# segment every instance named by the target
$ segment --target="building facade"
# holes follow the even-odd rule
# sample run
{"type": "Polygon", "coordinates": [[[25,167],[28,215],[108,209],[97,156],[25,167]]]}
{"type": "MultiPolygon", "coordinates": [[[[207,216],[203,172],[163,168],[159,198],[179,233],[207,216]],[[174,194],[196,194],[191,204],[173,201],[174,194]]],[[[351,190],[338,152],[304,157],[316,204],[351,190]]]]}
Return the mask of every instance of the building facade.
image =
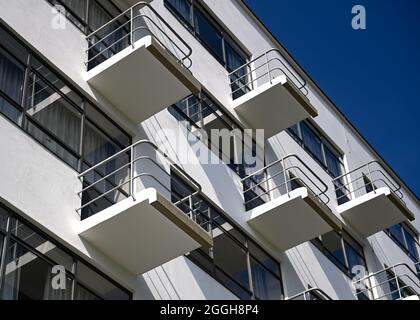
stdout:
{"type": "Polygon", "coordinates": [[[136,3],[130,0],[0,0],[0,299],[173,299],[270,299],[417,299],[420,293],[419,266],[420,207],[418,198],[405,184],[241,0],[155,0],[136,3]]]}

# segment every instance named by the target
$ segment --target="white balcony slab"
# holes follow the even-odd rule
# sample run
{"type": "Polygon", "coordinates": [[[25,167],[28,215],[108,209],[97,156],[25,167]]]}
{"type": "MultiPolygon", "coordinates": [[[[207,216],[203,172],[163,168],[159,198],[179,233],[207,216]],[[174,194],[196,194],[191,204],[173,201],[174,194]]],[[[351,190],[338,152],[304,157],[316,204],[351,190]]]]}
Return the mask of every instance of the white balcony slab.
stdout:
{"type": "Polygon", "coordinates": [[[274,246],[282,251],[289,249],[333,230],[338,230],[342,228],[341,223],[337,217],[320,203],[307,188],[302,187],[291,191],[289,195],[283,195],[252,210],[247,212],[248,223],[274,246]]]}
{"type": "Polygon", "coordinates": [[[367,237],[394,225],[409,220],[414,220],[414,215],[397,197],[387,186],[376,190],[376,192],[371,192],[338,206],[337,209],[341,216],[362,234],[362,235],[367,237]]]}
{"type": "Polygon", "coordinates": [[[254,129],[264,129],[266,138],[271,137],[280,132],[309,117],[316,117],[318,114],[317,110],[311,105],[309,101],[291,81],[284,75],[275,78],[272,82],[268,82],[238,98],[233,101],[233,107],[239,116],[254,129]]]}
{"type": "Polygon", "coordinates": [[[153,188],[148,188],[136,194],[135,201],[131,198],[126,199],[80,222],[79,234],[82,239],[88,242],[127,270],[136,275],[141,274],[184,254],[203,246],[208,247],[212,246],[212,239],[208,233],[153,188]]]}
{"type": "Polygon", "coordinates": [[[200,84],[188,70],[183,66],[151,36],[147,35],[137,41],[133,45],[126,48],[86,73],[85,78],[89,85],[99,92],[134,123],[139,123],[192,93],[197,95],[201,89],[200,84]]]}

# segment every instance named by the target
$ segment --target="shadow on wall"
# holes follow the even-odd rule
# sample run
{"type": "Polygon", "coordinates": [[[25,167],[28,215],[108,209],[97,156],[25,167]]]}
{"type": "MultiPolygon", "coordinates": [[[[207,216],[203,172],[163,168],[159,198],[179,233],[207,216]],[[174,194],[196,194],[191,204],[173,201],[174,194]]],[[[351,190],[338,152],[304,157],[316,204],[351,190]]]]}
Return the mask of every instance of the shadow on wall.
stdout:
{"type": "MultiPolygon", "coordinates": [[[[339,300],[354,300],[355,296],[354,289],[352,284],[352,280],[337,267],[322,253],[315,247],[310,243],[308,245],[308,251],[311,254],[305,254],[305,259],[312,255],[317,264],[317,268],[320,272],[315,275],[319,280],[319,284],[321,288],[325,287],[326,294],[334,293],[330,295],[334,300],[334,297],[339,300]],[[334,284],[334,287],[331,285],[334,284]]],[[[314,270],[313,266],[311,269],[314,270]]]]}
{"type": "MultiPolygon", "coordinates": [[[[180,167],[190,174],[193,178],[197,178],[198,181],[207,195],[217,204],[224,208],[226,212],[235,217],[243,220],[245,211],[243,204],[242,188],[239,177],[235,172],[225,165],[213,164],[195,164],[181,163],[180,167]]],[[[181,124],[172,118],[166,110],[163,111],[145,121],[138,127],[138,131],[140,139],[148,139],[156,143],[165,143],[165,148],[169,155],[176,163],[180,163],[184,155],[178,154],[184,150],[177,150],[177,137],[165,135],[166,136],[159,135],[159,141],[157,141],[157,132],[163,132],[167,128],[178,128],[181,124]]],[[[187,142],[191,148],[196,142],[194,141],[187,142]]],[[[186,135],[189,131],[185,130],[183,138],[187,141],[186,135]]]]}

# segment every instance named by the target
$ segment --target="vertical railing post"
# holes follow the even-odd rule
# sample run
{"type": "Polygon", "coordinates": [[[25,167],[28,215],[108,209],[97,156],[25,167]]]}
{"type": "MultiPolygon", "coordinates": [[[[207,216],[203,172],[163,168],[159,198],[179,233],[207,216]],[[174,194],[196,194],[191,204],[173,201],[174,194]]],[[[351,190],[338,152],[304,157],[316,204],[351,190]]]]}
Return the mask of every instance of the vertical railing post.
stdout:
{"type": "Polygon", "coordinates": [[[267,69],[267,73],[269,78],[270,85],[272,82],[271,75],[271,71],[268,58],[268,51],[265,52],[265,57],[267,69]]]}
{"type": "Polygon", "coordinates": [[[370,164],[372,163],[368,163],[367,165],[368,169],[368,171],[370,182],[372,186],[372,188],[375,194],[376,194],[376,190],[374,182],[372,178],[372,173],[370,168],[370,164]]]}
{"type": "Polygon", "coordinates": [[[193,201],[192,196],[191,194],[188,198],[189,205],[190,211],[190,219],[194,221],[196,220],[194,220],[193,205],[193,201]]]}
{"type": "Polygon", "coordinates": [[[286,167],[284,161],[284,157],[282,157],[282,161],[281,162],[283,173],[285,186],[286,188],[286,193],[290,198],[289,189],[287,176],[286,167]]]}
{"type": "Polygon", "coordinates": [[[398,292],[400,300],[402,297],[400,285],[399,283],[397,274],[395,264],[392,269],[393,269],[393,271],[395,279],[398,292]]]}
{"type": "Polygon", "coordinates": [[[134,42],[133,21],[133,12],[134,10],[132,6],[130,9],[130,40],[132,48],[134,49],[134,42]]]}
{"type": "Polygon", "coordinates": [[[129,184],[130,192],[131,198],[132,196],[133,201],[136,201],[135,194],[135,181],[134,176],[135,172],[134,167],[135,162],[134,159],[134,146],[133,144],[130,148],[130,179],[129,184]]]}

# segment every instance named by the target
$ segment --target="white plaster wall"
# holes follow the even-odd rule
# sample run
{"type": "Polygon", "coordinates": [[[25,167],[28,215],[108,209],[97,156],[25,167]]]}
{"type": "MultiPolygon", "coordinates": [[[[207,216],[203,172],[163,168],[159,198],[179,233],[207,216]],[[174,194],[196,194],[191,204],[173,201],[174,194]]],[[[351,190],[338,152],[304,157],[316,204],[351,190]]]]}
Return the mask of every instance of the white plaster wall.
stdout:
{"type": "MultiPolygon", "coordinates": [[[[74,196],[74,189],[78,186],[74,172],[4,119],[0,118],[2,134],[0,142],[9,158],[1,157],[1,168],[10,183],[0,185],[1,196],[18,208],[38,224],[58,235],[77,250],[93,258],[93,262],[122,280],[130,287],[137,289],[135,297],[140,298],[182,297],[199,298],[228,297],[226,290],[183,258],[179,258],[136,279],[81,242],[72,232],[72,227],[78,221],[73,209],[78,200],[74,196]],[[20,168],[34,176],[21,192],[14,192],[22,189],[21,184],[24,177],[16,177],[14,172],[20,168]],[[168,275],[171,283],[164,281],[155,289],[157,273],[161,276],[164,270],[168,275]],[[23,156],[28,148],[32,149],[33,158],[30,163],[23,156]],[[6,138],[20,140],[10,145],[6,138]],[[46,173],[57,179],[45,180],[46,173]],[[51,189],[50,183],[57,186],[51,189]],[[190,290],[195,285],[197,290],[190,290]]],[[[46,1],[34,0],[0,0],[0,17],[83,90],[101,105],[103,109],[138,139],[146,138],[156,140],[156,132],[163,128],[177,129],[178,125],[171,115],[164,111],[135,127],[98,93],[91,90],[83,78],[86,43],[81,32],[68,22],[66,30],[54,30],[50,27],[51,7],[46,1]]],[[[181,165],[184,169],[198,181],[207,195],[222,208],[275,257],[282,261],[282,273],[287,296],[293,295],[308,284],[320,287],[333,297],[353,298],[348,278],[310,244],[303,244],[284,253],[277,252],[246,224],[239,177],[224,165],[181,165]]],[[[211,55],[163,6],[162,0],[154,0],[152,4],[193,48],[193,75],[228,109],[231,101],[226,71],[211,55]]],[[[324,98],[309,85],[309,98],[320,114],[315,121],[344,153],[346,167],[351,169],[376,157],[369,149],[343,121],[324,98]]],[[[246,17],[242,8],[236,1],[223,1],[203,0],[254,57],[275,45],[250,17],[246,17]]],[[[335,198],[330,176],[284,132],[269,140],[267,154],[269,161],[286,154],[297,154],[329,185],[330,207],[336,214],[335,198]]],[[[383,263],[407,261],[407,257],[385,234],[379,233],[367,241],[363,240],[370,271],[381,270],[383,263]]],[[[408,207],[419,217],[419,203],[403,189],[408,207]]],[[[420,231],[420,218],[412,224],[420,231]]],[[[175,136],[167,136],[170,145],[174,143],[175,136]]],[[[177,159],[176,151],[172,150],[173,159],[177,159]]],[[[356,237],[357,231],[350,230],[356,237]]]]}

